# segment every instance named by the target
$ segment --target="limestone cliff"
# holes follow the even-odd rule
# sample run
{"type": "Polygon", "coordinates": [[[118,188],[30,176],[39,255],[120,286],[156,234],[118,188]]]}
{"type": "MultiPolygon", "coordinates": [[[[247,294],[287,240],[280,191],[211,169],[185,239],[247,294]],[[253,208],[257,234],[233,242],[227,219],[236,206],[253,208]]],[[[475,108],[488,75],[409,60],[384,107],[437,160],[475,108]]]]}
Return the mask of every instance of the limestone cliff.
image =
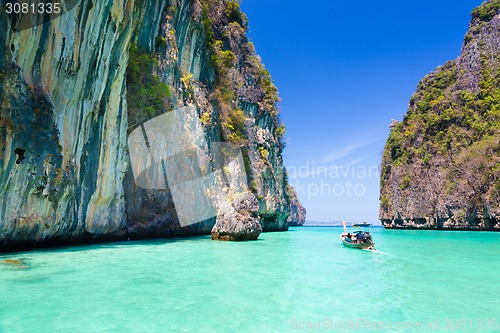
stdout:
{"type": "Polygon", "coordinates": [[[448,62],[425,77],[410,100],[408,111],[403,121],[391,123],[391,132],[385,148],[382,162],[380,219],[386,228],[454,229],[459,230],[500,230],[500,43],[500,1],[492,0],[473,10],[471,23],[465,37],[461,55],[456,60],[448,62]]]}
{"type": "Polygon", "coordinates": [[[236,233],[234,239],[255,239],[261,231],[286,230],[289,213],[297,201],[291,202],[282,165],[282,136],[285,128],[278,120],[276,88],[246,36],[247,20],[236,1],[210,0],[135,1],[131,0],[88,1],[80,0],[71,10],[43,24],[24,30],[19,29],[19,17],[3,15],[0,20],[0,88],[0,249],[98,240],[174,236],[212,233],[231,240],[231,229],[236,233]],[[240,150],[244,166],[248,192],[238,195],[230,184],[216,195],[219,209],[228,202],[232,208],[222,214],[219,210],[215,217],[184,227],[179,222],[170,187],[149,189],[138,186],[132,170],[127,137],[144,123],[166,113],[184,108],[196,109],[197,121],[190,130],[194,138],[203,138],[205,147],[200,168],[216,169],[217,152],[212,143],[225,142],[240,150]]]}
{"type": "Polygon", "coordinates": [[[290,200],[290,210],[288,220],[288,224],[291,226],[301,226],[305,223],[306,213],[306,209],[302,205],[298,199],[296,192],[292,186],[288,185],[287,190],[290,200]]]}

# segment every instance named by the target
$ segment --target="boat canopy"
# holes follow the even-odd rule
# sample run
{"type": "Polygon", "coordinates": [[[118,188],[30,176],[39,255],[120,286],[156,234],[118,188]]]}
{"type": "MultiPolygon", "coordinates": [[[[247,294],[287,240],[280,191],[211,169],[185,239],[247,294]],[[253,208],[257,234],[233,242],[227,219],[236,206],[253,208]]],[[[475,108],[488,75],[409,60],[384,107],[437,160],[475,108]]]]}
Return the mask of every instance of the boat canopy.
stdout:
{"type": "Polygon", "coordinates": [[[354,224],[351,226],[356,227],[370,227],[373,225],[365,223],[360,223],[362,224],[354,224]]]}

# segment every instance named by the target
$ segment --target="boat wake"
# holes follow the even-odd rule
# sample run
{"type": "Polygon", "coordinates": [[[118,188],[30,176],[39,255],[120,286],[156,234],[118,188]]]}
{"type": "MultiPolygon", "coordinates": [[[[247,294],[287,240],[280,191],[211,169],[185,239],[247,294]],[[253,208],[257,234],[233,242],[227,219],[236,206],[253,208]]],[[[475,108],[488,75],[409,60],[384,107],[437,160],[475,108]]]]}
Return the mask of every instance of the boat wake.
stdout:
{"type": "Polygon", "coordinates": [[[370,249],[365,249],[363,250],[378,254],[385,254],[385,253],[374,248],[370,249]]]}

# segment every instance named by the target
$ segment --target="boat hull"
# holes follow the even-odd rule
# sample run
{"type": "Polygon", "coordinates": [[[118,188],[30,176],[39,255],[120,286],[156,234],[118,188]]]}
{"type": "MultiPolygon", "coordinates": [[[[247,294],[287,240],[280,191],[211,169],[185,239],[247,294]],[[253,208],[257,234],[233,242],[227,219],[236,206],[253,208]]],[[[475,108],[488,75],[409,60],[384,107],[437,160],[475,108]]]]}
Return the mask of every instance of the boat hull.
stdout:
{"type": "Polygon", "coordinates": [[[366,241],[362,243],[350,242],[345,241],[346,238],[348,234],[347,232],[343,232],[340,236],[340,238],[344,246],[351,248],[362,249],[373,249],[374,247],[374,243],[370,241],[371,242],[366,242],[366,241]]]}
{"type": "Polygon", "coordinates": [[[343,240],[342,241],[343,245],[350,248],[365,249],[373,248],[373,246],[372,244],[364,243],[353,243],[347,242],[343,240]]]}

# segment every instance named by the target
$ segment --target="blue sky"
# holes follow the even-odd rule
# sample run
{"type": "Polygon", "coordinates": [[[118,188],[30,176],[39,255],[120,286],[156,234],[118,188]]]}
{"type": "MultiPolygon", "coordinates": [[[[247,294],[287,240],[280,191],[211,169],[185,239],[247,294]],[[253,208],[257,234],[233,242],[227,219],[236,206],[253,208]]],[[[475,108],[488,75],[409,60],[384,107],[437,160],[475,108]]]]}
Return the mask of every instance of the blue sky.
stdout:
{"type": "Polygon", "coordinates": [[[281,118],[287,127],[286,138],[288,142],[284,155],[285,166],[289,169],[291,183],[296,187],[300,199],[308,211],[307,219],[313,221],[337,221],[341,220],[378,222],[379,176],[378,169],[384,144],[389,132],[388,125],[392,119],[403,119],[410,98],[421,78],[438,66],[459,56],[473,7],[480,5],[482,1],[431,0],[409,1],[352,1],[318,0],[311,2],[291,0],[242,0],[242,8],[249,18],[249,35],[279,89],[281,99],[281,118]]]}

